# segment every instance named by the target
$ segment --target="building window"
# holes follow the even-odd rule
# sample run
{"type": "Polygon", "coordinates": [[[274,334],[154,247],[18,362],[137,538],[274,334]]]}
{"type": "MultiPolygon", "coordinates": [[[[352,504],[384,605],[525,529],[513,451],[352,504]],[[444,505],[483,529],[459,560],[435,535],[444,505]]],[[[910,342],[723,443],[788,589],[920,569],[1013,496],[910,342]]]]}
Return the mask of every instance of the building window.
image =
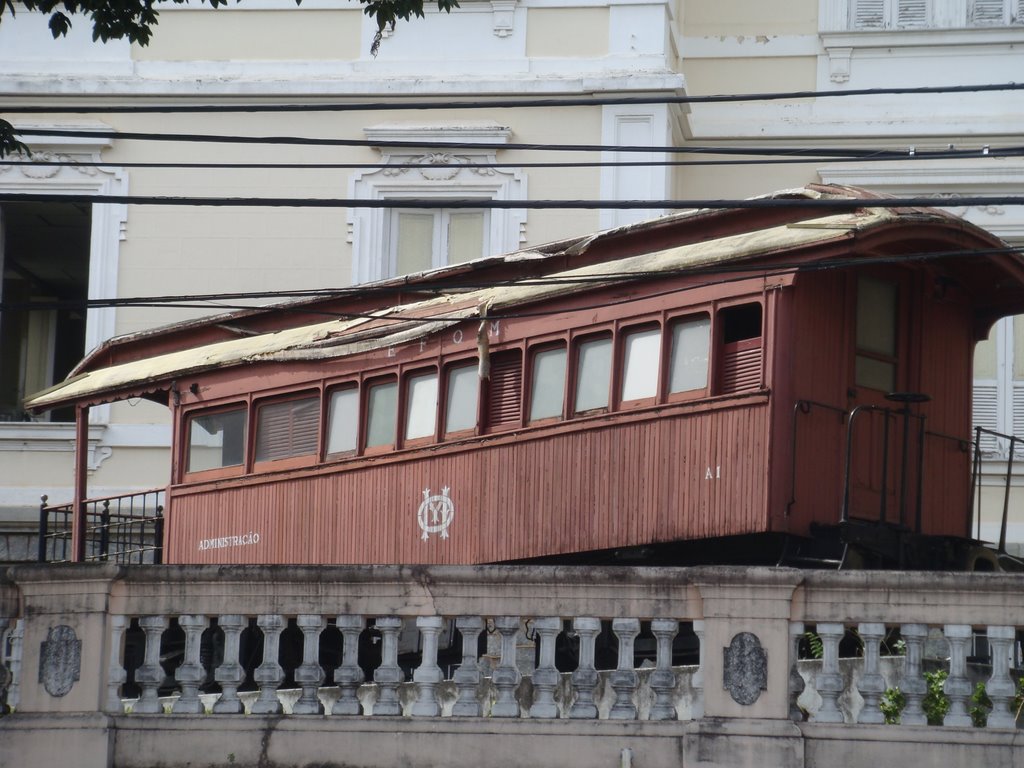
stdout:
{"type": "Polygon", "coordinates": [[[707,389],[710,342],[710,318],[706,315],[695,317],[682,318],[673,322],[671,328],[671,347],[669,365],[669,392],[673,394],[707,389]]]}
{"type": "Polygon", "coordinates": [[[343,388],[333,390],[330,394],[327,439],[327,454],[334,455],[352,453],[356,452],[358,447],[359,401],[359,389],[353,385],[343,388]]]}
{"type": "Polygon", "coordinates": [[[479,386],[478,366],[475,360],[472,364],[454,366],[448,370],[447,381],[447,393],[445,405],[445,434],[449,435],[474,429],[477,425],[479,386]]]}
{"type": "Polygon", "coordinates": [[[398,389],[396,380],[390,380],[376,383],[369,386],[367,391],[366,438],[366,448],[392,447],[395,442],[397,415],[397,399],[398,389]]]}
{"type": "Polygon", "coordinates": [[[315,455],[317,451],[319,432],[319,397],[306,397],[304,398],[264,404],[258,407],[256,415],[256,435],[255,462],[273,461],[293,457],[315,455]]]}
{"type": "Polygon", "coordinates": [[[719,365],[719,391],[724,395],[759,389],[762,383],[762,306],[758,303],[750,303],[721,309],[717,317],[722,345],[719,365]]]}
{"type": "Polygon", "coordinates": [[[412,440],[433,437],[436,430],[436,418],[438,403],[438,378],[435,371],[410,376],[407,383],[405,425],[404,440],[412,440]]]}
{"type": "Polygon", "coordinates": [[[530,407],[529,418],[530,422],[561,417],[563,412],[566,368],[566,350],[564,345],[540,349],[533,353],[532,372],[530,383],[530,407]]]}
{"type": "Polygon", "coordinates": [[[518,350],[509,350],[491,355],[491,360],[486,413],[487,417],[486,425],[489,430],[496,430],[517,427],[522,420],[522,353],[518,350]]]}
{"type": "Polygon", "coordinates": [[[843,28],[855,31],[910,30],[917,29],[961,29],[1006,26],[1024,23],[1024,4],[1019,0],[821,0],[822,30],[835,30],[843,28]]]}
{"type": "Polygon", "coordinates": [[[577,363],[574,404],[574,414],[608,408],[613,343],[610,335],[596,338],[590,338],[579,341],[577,345],[577,363]]]}
{"type": "Polygon", "coordinates": [[[855,385],[887,392],[893,391],[896,383],[897,365],[897,324],[898,286],[894,283],[863,277],[857,283],[855,385]]]}
{"type": "Polygon", "coordinates": [[[389,240],[387,249],[389,258],[389,273],[397,275],[410,274],[479,258],[489,253],[488,211],[438,210],[390,210],[389,240]]]}
{"type": "Polygon", "coordinates": [[[188,423],[188,453],[186,465],[189,473],[242,465],[245,457],[246,408],[241,407],[212,413],[202,413],[192,417],[188,423]]]}
{"type": "Polygon", "coordinates": [[[628,331],[624,334],[623,347],[623,364],[621,394],[621,401],[632,401],[657,397],[661,351],[661,331],[659,327],[628,331]]]}
{"type": "Polygon", "coordinates": [[[368,139],[380,142],[382,169],[354,176],[350,186],[350,197],[378,200],[429,200],[430,208],[354,208],[349,210],[349,239],[353,248],[353,282],[367,282],[516,250],[525,239],[525,209],[465,209],[445,207],[446,200],[509,201],[527,199],[526,181],[522,173],[514,169],[486,166],[498,161],[498,150],[461,147],[446,151],[439,144],[459,142],[496,145],[507,142],[512,132],[505,126],[490,124],[447,126],[381,126],[364,129],[368,139]],[[388,142],[405,142],[405,147],[389,147],[388,142]]]}

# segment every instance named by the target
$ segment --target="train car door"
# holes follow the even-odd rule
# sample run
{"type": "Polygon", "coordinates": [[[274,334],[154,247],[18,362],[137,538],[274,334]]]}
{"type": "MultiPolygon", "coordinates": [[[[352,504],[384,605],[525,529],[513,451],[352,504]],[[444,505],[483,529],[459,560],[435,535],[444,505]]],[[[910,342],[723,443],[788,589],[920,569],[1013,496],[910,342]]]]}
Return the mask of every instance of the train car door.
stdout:
{"type": "Polygon", "coordinates": [[[847,511],[850,518],[901,522],[901,501],[904,508],[912,508],[912,500],[907,499],[906,493],[915,486],[905,474],[916,465],[914,439],[916,431],[911,430],[909,443],[905,446],[904,417],[892,415],[905,405],[892,400],[893,393],[906,393],[910,387],[908,363],[910,314],[908,276],[890,273],[860,273],[853,283],[852,364],[849,368],[851,380],[848,391],[851,416],[848,425],[848,472],[847,511]]]}

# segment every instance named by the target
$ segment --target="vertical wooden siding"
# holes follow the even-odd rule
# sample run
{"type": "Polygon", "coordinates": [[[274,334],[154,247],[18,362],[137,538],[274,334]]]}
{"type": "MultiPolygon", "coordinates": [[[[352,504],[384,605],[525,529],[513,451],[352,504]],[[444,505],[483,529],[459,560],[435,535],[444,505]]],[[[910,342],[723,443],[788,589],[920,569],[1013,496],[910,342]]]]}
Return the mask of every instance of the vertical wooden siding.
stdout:
{"type": "Polygon", "coordinates": [[[751,404],[637,420],[609,420],[601,426],[493,441],[460,451],[447,450],[408,461],[383,463],[236,487],[223,486],[201,492],[172,489],[168,528],[167,563],[479,563],[767,530],[766,503],[768,402],[761,398],[751,404]],[[433,534],[424,542],[416,514],[426,491],[440,495],[446,487],[455,509],[447,540],[433,534]],[[260,543],[200,548],[200,541],[258,533],[260,543]]]}

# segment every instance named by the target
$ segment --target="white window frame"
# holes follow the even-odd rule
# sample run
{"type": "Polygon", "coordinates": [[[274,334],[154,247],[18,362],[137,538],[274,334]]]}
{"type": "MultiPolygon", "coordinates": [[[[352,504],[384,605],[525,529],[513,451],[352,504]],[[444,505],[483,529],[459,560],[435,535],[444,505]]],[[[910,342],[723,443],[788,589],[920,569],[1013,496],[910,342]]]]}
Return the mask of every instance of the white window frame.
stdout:
{"type": "MultiPolygon", "coordinates": [[[[129,191],[126,171],[117,167],[0,165],[0,190],[6,193],[104,195],[126,195],[129,191]]],[[[110,298],[116,295],[120,244],[124,237],[127,218],[127,206],[122,204],[93,204],[91,211],[88,292],[88,299],[110,298]]],[[[50,137],[33,141],[31,129],[110,130],[106,124],[19,124],[15,127],[38,161],[100,162],[102,150],[111,146],[110,139],[85,137],[50,137]]],[[[60,444],[60,450],[73,451],[74,427],[72,423],[0,422],[0,450],[56,450],[54,441],[60,444]]],[[[115,334],[115,308],[88,308],[86,319],[85,351],[86,355],[115,334]]],[[[110,449],[99,445],[100,433],[90,428],[90,471],[94,471],[110,453],[110,449]]],[[[90,408],[90,424],[101,428],[109,423],[109,405],[90,408]]]]}
{"type": "MultiPolygon", "coordinates": [[[[438,144],[446,141],[491,144],[507,144],[511,133],[509,128],[493,124],[479,125],[403,126],[376,126],[363,129],[367,138],[374,142],[400,141],[420,145],[397,147],[379,146],[382,167],[378,170],[354,175],[350,183],[350,197],[374,200],[436,200],[440,210],[445,202],[457,199],[508,201],[527,199],[527,180],[517,168],[464,168],[468,163],[497,163],[497,149],[456,148],[451,152],[438,151],[438,144]],[[415,168],[387,167],[399,164],[416,164],[415,168]]],[[[388,278],[395,262],[390,256],[391,208],[354,208],[348,212],[349,241],[352,245],[352,274],[354,283],[364,283],[388,278]]],[[[487,224],[488,256],[513,251],[525,240],[526,209],[495,209],[490,210],[487,224]]]]}
{"type": "MultiPolygon", "coordinates": [[[[449,226],[451,213],[472,212],[477,209],[432,209],[404,208],[402,209],[388,209],[385,214],[387,219],[387,235],[383,249],[387,272],[392,275],[399,274],[397,262],[398,257],[399,213],[427,214],[433,216],[432,250],[431,269],[449,265],[449,226]]],[[[484,227],[481,256],[491,255],[489,229],[490,211],[482,209],[484,216],[484,227]]]]}

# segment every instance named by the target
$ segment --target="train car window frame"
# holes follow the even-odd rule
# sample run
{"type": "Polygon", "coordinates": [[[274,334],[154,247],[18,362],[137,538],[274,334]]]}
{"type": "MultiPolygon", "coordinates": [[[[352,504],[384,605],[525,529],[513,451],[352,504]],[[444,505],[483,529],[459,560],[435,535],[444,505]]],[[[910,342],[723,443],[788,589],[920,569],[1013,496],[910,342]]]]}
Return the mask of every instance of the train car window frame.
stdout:
{"type": "Polygon", "coordinates": [[[521,346],[514,346],[490,353],[490,373],[485,391],[483,407],[484,428],[487,433],[500,433],[520,428],[523,422],[524,402],[524,380],[523,363],[524,351],[521,346]]]}
{"type": "Polygon", "coordinates": [[[765,332],[765,308],[762,301],[742,300],[716,306],[713,331],[715,342],[713,354],[717,353],[717,359],[713,361],[714,371],[713,394],[728,395],[757,391],[764,388],[765,332]],[[758,315],[758,335],[750,335],[751,319],[740,314],[756,308],[758,315]]]}
{"type": "Polygon", "coordinates": [[[569,369],[569,384],[568,389],[572,394],[569,412],[571,417],[577,417],[608,412],[612,406],[613,379],[615,359],[615,337],[610,329],[575,336],[572,341],[572,353],[569,369]],[[595,396],[599,396],[600,387],[597,383],[603,373],[605,398],[603,404],[590,405],[590,399],[585,400],[585,407],[580,408],[581,394],[581,387],[588,386],[595,396]],[[595,356],[583,354],[585,348],[595,349],[595,344],[600,344],[607,349],[603,360],[601,355],[595,356]],[[589,365],[589,370],[584,371],[584,367],[589,365]]]}
{"type": "Polygon", "coordinates": [[[901,282],[897,280],[869,274],[857,276],[854,303],[854,386],[884,393],[899,390],[902,322],[901,312],[903,308],[901,282]],[[878,319],[878,304],[873,304],[870,312],[863,312],[862,300],[866,293],[863,286],[868,282],[888,289],[890,302],[886,308],[891,316],[891,326],[881,335],[889,335],[888,340],[878,338],[878,325],[868,321],[878,319]],[[882,382],[874,377],[884,370],[888,370],[888,381],[882,382]]]}
{"type": "MultiPolygon", "coordinates": [[[[442,440],[451,440],[478,434],[481,418],[481,385],[479,371],[479,362],[475,357],[447,362],[443,367],[443,398],[439,392],[439,411],[438,422],[441,427],[442,440]],[[472,413],[472,426],[451,430],[451,419],[456,410],[453,406],[453,375],[456,371],[463,372],[459,375],[469,375],[473,394],[472,413]]],[[[468,410],[461,407],[457,410],[460,414],[468,410]]]]}
{"type": "MultiPolygon", "coordinates": [[[[712,341],[713,337],[712,316],[710,311],[704,310],[674,315],[668,318],[666,324],[665,343],[667,348],[664,368],[665,374],[663,385],[667,402],[707,398],[710,393],[714,358],[712,341]],[[701,386],[675,390],[674,385],[677,363],[677,329],[693,324],[703,319],[705,327],[702,339],[703,347],[693,351],[690,357],[691,363],[695,360],[703,360],[703,382],[701,386]]],[[[685,368],[689,363],[682,363],[685,368]]]]}
{"type": "Polygon", "coordinates": [[[636,323],[619,327],[617,335],[617,373],[615,386],[619,410],[627,410],[657,404],[661,395],[661,384],[664,356],[664,346],[665,336],[661,321],[650,321],[636,323]],[[648,355],[647,363],[653,360],[657,367],[652,376],[643,376],[644,371],[634,368],[632,378],[630,372],[630,361],[631,353],[630,338],[649,334],[656,331],[657,339],[648,350],[638,350],[648,355]],[[654,394],[642,394],[638,397],[627,397],[627,386],[631,386],[633,382],[641,383],[647,380],[653,381],[654,394]]]}
{"type": "MultiPolygon", "coordinates": [[[[296,392],[280,397],[266,398],[256,401],[253,406],[252,425],[253,423],[252,450],[253,471],[265,471],[271,469],[281,469],[311,465],[318,462],[320,454],[320,443],[322,412],[322,398],[319,391],[296,392]],[[267,410],[306,402],[316,410],[311,424],[302,425],[309,433],[313,440],[312,448],[306,452],[283,455],[269,458],[260,456],[261,420],[263,415],[267,410]]],[[[291,414],[288,418],[293,427],[297,422],[291,414]]]]}
{"type": "Polygon", "coordinates": [[[183,482],[243,476],[247,472],[249,428],[249,402],[237,402],[191,409],[183,417],[182,471],[181,478],[183,482]],[[241,433],[239,445],[240,461],[236,463],[192,469],[192,451],[195,444],[192,437],[192,426],[198,419],[236,413],[241,415],[241,433]]]}
{"type": "Polygon", "coordinates": [[[402,378],[402,390],[398,404],[401,414],[400,424],[401,428],[401,447],[415,447],[434,443],[437,439],[439,418],[440,378],[436,367],[421,367],[404,372],[402,378]],[[429,433],[410,436],[409,431],[413,407],[418,409],[418,416],[428,416],[433,421],[429,433]],[[429,401],[430,392],[426,389],[418,393],[413,392],[414,381],[433,378],[433,402],[426,407],[422,398],[425,394],[429,401]]]}
{"type": "Polygon", "coordinates": [[[398,434],[400,397],[398,376],[394,373],[365,380],[362,391],[361,426],[361,443],[363,455],[374,455],[393,451],[398,448],[398,434]],[[383,416],[390,414],[390,425],[386,421],[381,423],[385,431],[390,431],[390,442],[370,443],[374,436],[372,432],[374,428],[374,417],[379,412],[375,409],[374,398],[375,391],[381,391],[385,387],[393,388],[392,402],[381,401],[379,414],[383,416]]]}
{"type": "Polygon", "coordinates": [[[566,409],[568,358],[567,344],[564,340],[546,341],[531,345],[528,351],[529,367],[526,390],[525,417],[528,425],[535,426],[564,420],[566,409]],[[560,385],[560,393],[557,397],[557,411],[554,410],[556,396],[555,387],[560,385]],[[538,408],[542,408],[541,413],[534,415],[538,408]],[[538,401],[537,397],[545,397],[545,401],[538,401]]]}
{"type": "Polygon", "coordinates": [[[324,413],[326,413],[323,443],[326,461],[355,456],[359,454],[360,442],[362,433],[360,413],[361,395],[361,389],[358,381],[354,380],[331,385],[326,391],[324,413]],[[335,395],[353,396],[350,410],[351,440],[351,448],[346,447],[339,450],[332,450],[332,438],[334,434],[336,412],[335,395]]]}

